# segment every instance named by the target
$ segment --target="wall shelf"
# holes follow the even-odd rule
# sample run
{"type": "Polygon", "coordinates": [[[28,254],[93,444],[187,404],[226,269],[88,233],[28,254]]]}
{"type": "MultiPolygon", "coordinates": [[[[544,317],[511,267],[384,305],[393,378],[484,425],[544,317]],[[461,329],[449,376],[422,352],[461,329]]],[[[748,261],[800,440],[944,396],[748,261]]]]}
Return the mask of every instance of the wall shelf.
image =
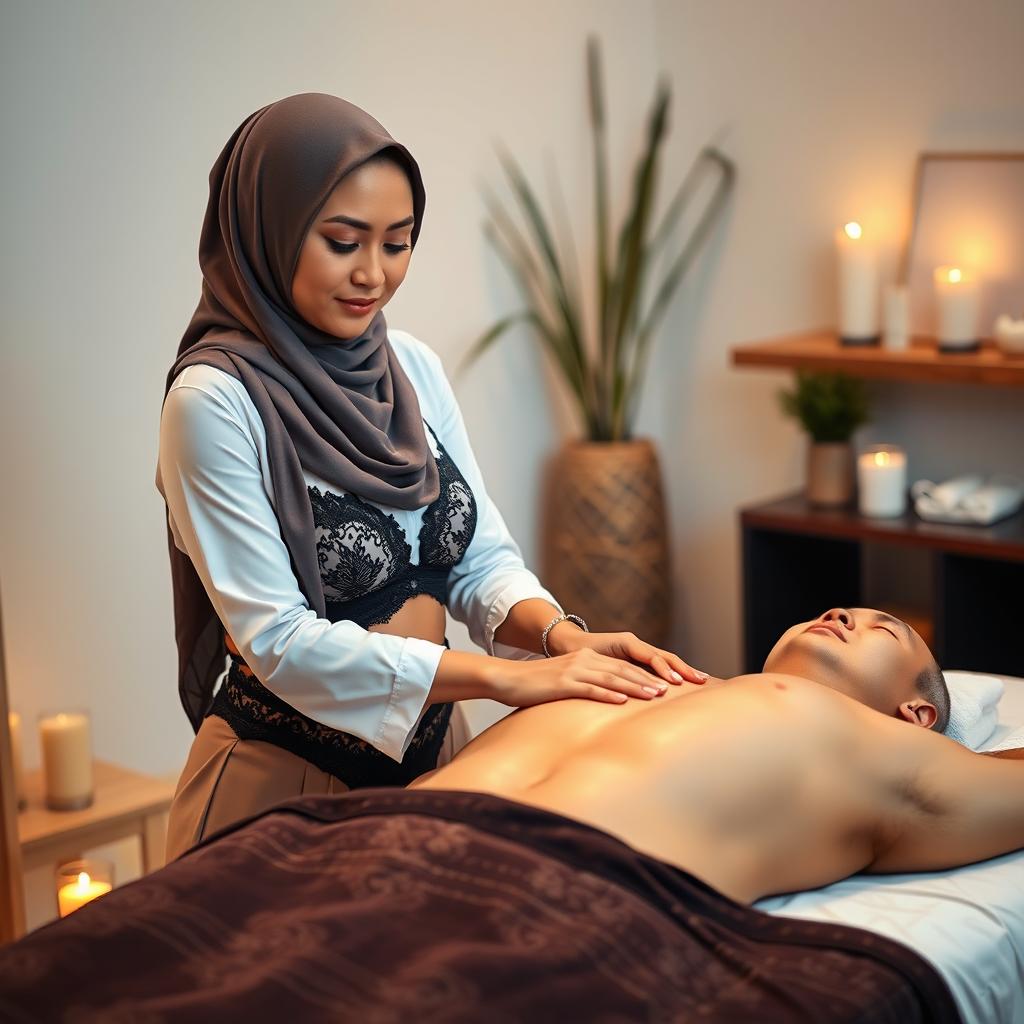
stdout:
{"type": "Polygon", "coordinates": [[[794,623],[810,620],[832,606],[863,607],[868,596],[864,571],[865,545],[928,549],[932,564],[930,605],[924,617],[932,635],[925,637],[943,667],[1024,676],[1024,649],[1020,643],[1019,608],[1024,589],[1024,511],[988,527],[934,524],[919,519],[912,511],[891,520],[860,517],[855,507],[824,509],[809,504],[803,495],[791,496],[741,509],[739,518],[743,545],[745,671],[758,672],[775,640],[794,623]]]}
{"type": "Polygon", "coordinates": [[[840,371],[859,377],[908,381],[965,383],[1004,387],[1024,388],[1024,357],[1011,357],[1001,352],[991,340],[984,340],[980,351],[960,354],[939,352],[934,338],[914,337],[908,349],[901,351],[888,350],[878,346],[843,346],[833,331],[815,330],[737,346],[731,350],[732,365],[768,368],[840,371]]]}

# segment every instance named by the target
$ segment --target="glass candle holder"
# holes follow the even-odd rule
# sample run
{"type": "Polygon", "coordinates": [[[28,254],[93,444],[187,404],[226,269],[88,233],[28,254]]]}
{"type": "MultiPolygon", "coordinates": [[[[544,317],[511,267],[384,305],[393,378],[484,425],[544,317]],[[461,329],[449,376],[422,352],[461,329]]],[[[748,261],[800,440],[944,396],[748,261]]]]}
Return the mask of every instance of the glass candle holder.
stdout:
{"type": "Polygon", "coordinates": [[[111,891],[113,884],[113,867],[110,862],[96,859],[75,860],[57,867],[56,874],[56,889],[59,915],[62,919],[92,900],[111,891]]]}
{"type": "Polygon", "coordinates": [[[39,728],[46,807],[55,811],[78,810],[91,806],[93,798],[93,774],[90,717],[88,711],[78,709],[53,713],[45,713],[39,716],[39,728]]]}
{"type": "Polygon", "coordinates": [[[880,444],[867,448],[859,455],[857,465],[858,487],[858,504],[861,515],[873,517],[896,517],[905,513],[907,502],[907,469],[905,452],[897,446],[880,444]]]}

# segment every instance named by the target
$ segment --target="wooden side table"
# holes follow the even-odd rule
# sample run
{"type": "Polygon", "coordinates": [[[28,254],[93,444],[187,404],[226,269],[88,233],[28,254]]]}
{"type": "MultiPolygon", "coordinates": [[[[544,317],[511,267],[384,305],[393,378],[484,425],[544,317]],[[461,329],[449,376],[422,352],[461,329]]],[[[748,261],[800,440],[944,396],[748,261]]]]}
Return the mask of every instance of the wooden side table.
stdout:
{"type": "Polygon", "coordinates": [[[78,858],[84,850],[133,836],[139,837],[143,871],[147,874],[163,865],[166,836],[166,816],[175,791],[175,783],[131,771],[103,761],[95,761],[94,766],[94,803],[84,810],[55,812],[47,809],[44,804],[42,772],[38,771],[26,774],[27,808],[18,814],[17,821],[23,871],[28,871],[38,866],[78,858]]]}

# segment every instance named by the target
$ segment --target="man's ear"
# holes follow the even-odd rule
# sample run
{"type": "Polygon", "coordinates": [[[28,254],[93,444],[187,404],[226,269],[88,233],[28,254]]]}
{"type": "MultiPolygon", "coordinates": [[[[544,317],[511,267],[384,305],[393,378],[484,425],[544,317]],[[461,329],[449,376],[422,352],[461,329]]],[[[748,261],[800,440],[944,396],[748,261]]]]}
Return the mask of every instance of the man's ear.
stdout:
{"type": "Polygon", "coordinates": [[[935,724],[938,718],[937,710],[934,705],[923,699],[916,699],[911,701],[907,701],[900,705],[898,711],[898,716],[913,724],[930,730],[935,724]]]}

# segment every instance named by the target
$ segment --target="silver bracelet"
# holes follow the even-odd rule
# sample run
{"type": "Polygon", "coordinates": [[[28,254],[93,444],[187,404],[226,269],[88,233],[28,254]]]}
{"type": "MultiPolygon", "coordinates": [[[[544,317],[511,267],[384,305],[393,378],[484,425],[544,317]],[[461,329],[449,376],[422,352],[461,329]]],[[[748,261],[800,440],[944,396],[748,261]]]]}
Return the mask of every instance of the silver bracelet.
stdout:
{"type": "Polygon", "coordinates": [[[579,616],[574,614],[560,614],[547,625],[542,633],[542,647],[545,657],[549,658],[552,656],[548,650],[547,645],[547,637],[553,627],[560,622],[568,620],[575,623],[585,632],[589,632],[587,625],[583,619],[579,616]]]}

